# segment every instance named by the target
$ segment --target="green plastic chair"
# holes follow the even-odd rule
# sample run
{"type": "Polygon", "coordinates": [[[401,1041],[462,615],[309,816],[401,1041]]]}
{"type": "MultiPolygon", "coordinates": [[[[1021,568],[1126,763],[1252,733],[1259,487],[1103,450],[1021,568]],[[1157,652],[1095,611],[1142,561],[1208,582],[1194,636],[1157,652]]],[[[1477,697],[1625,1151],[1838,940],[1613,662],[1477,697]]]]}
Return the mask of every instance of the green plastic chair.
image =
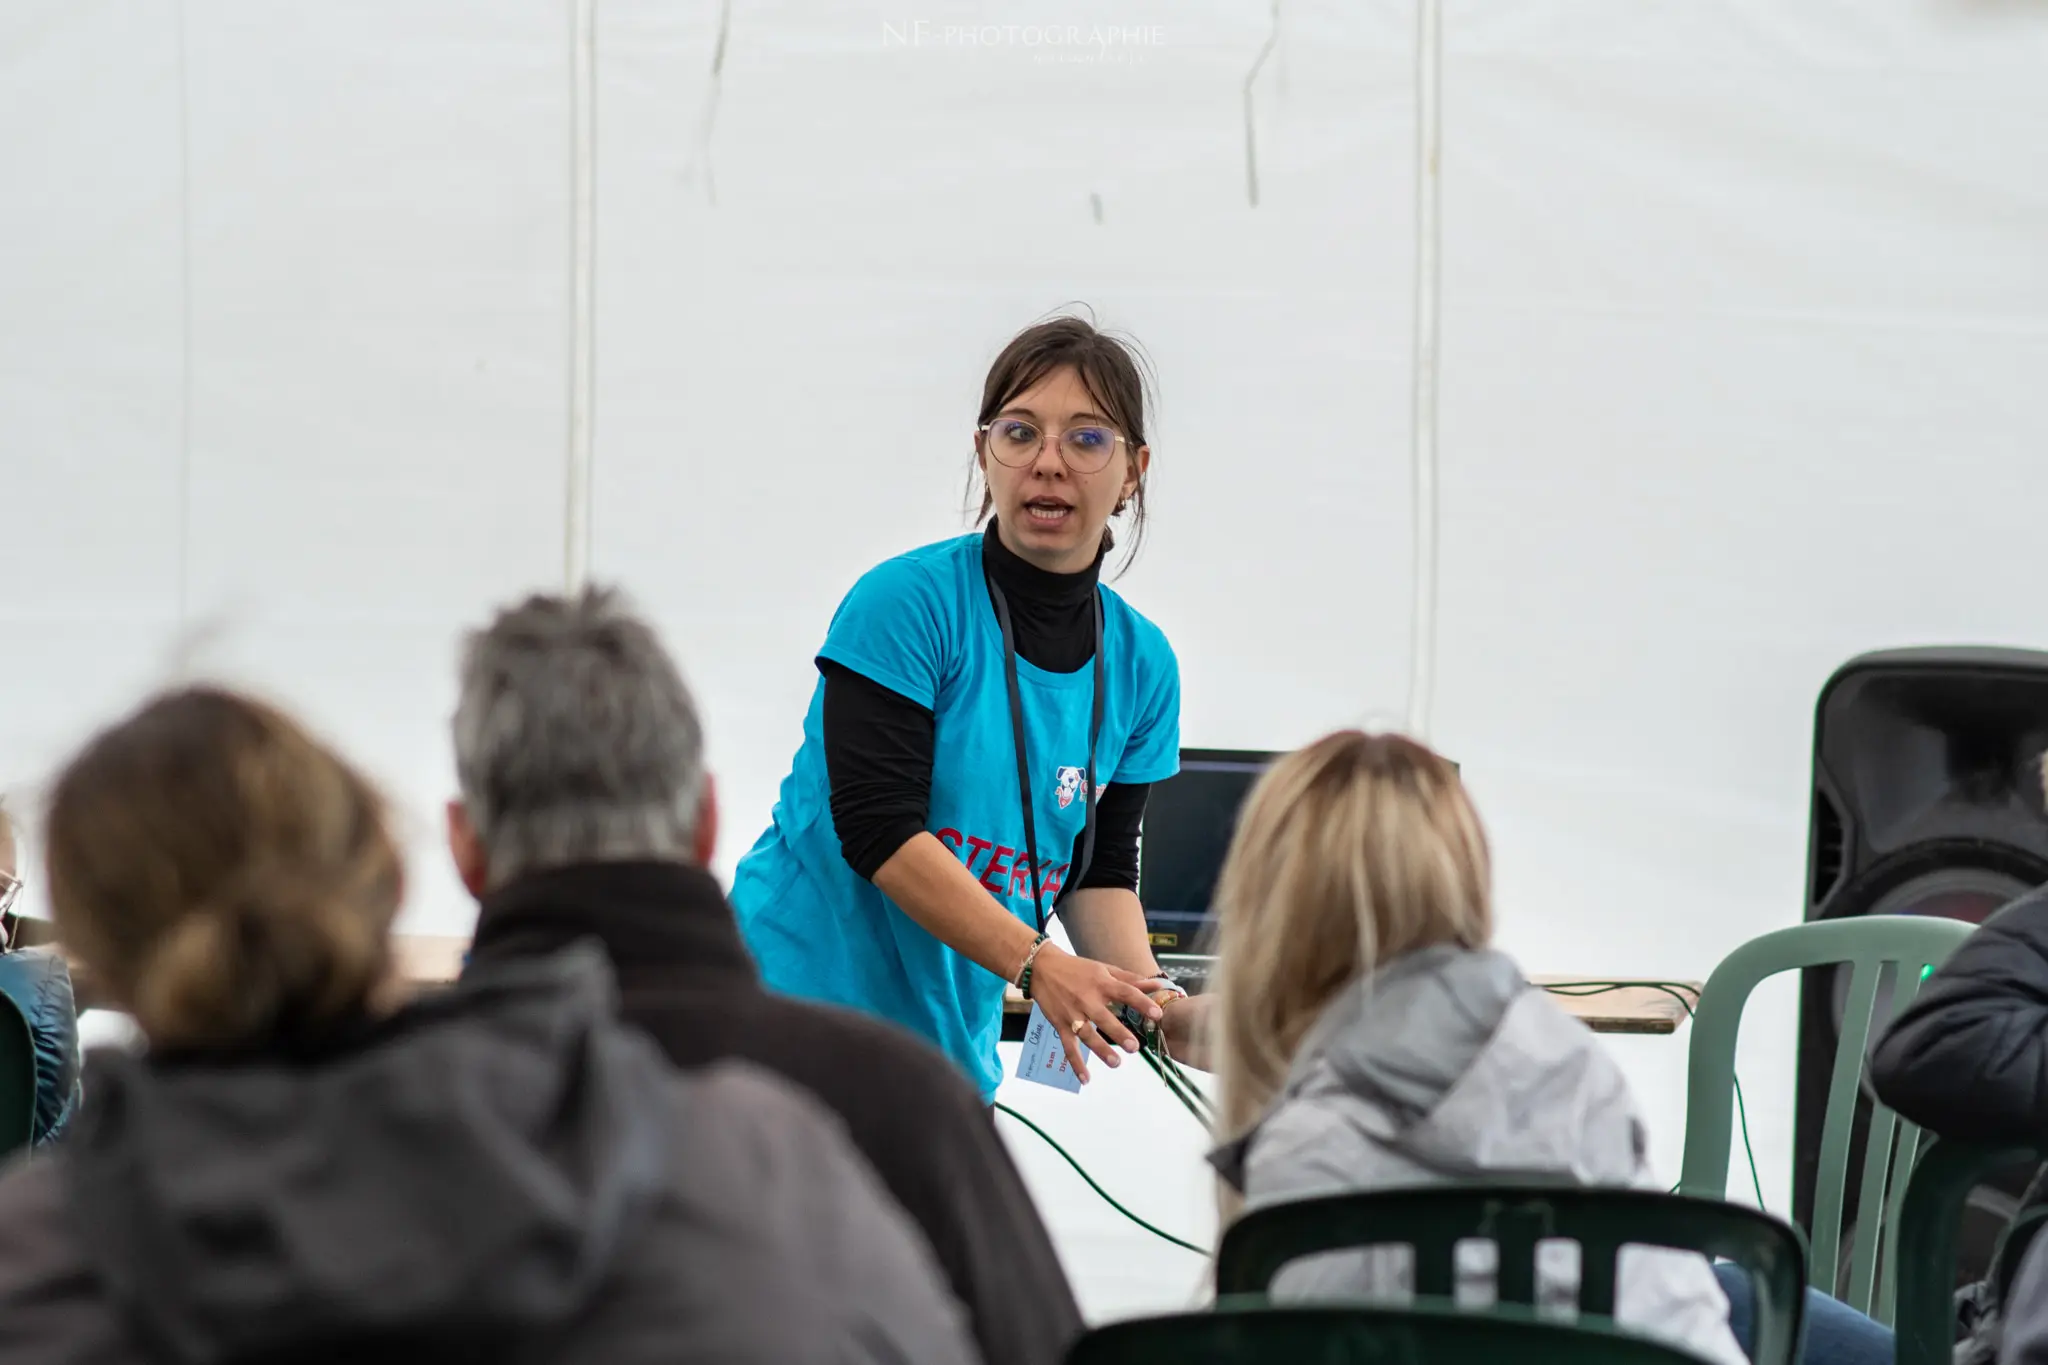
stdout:
{"type": "Polygon", "coordinates": [[[10,997],[0,992],[0,1160],[28,1147],[33,1133],[36,1101],[36,1067],[34,1046],[29,1024],[19,1008],[10,997]]]}
{"type": "Polygon", "coordinates": [[[1580,1247],[1579,1312],[1612,1318],[1620,1248],[1641,1245],[1681,1249],[1730,1260],[1748,1271],[1756,1289],[1754,1359],[1760,1365],[1790,1365],[1800,1336],[1805,1290],[1804,1250],[1798,1230],[1772,1216],[1744,1206],[1659,1192],[1544,1182],[1509,1186],[1452,1185],[1378,1190],[1288,1202],[1250,1211],[1227,1229],[1217,1252],[1216,1277],[1218,1296],[1265,1293],[1287,1263],[1319,1252],[1392,1244],[1413,1247],[1415,1294],[1426,1299],[1449,1300],[1454,1293],[1455,1251],[1461,1240],[1484,1239],[1497,1245],[1496,1295],[1500,1305],[1533,1306],[1537,1244],[1554,1238],[1575,1241],[1580,1247]]]}
{"type": "Polygon", "coordinates": [[[1134,1319],[1099,1327],[1081,1336],[1067,1354],[1067,1365],[1241,1365],[1459,1365],[1699,1365],[1701,1358],[1677,1347],[1605,1326],[1557,1322],[1499,1312],[1479,1314],[1440,1304],[1405,1309],[1325,1305],[1295,1307],[1219,1305],[1216,1311],[1134,1319]]]}
{"type": "MultiPolygon", "coordinates": [[[[1725,1198],[1732,1126],[1736,1046],[1745,1004],[1760,981],[1783,972],[1838,965],[1850,971],[1842,1031],[1830,1079],[1815,1188],[1808,1270],[1810,1281],[1831,1293],[1838,1282],[1841,1221],[1850,1144],[1880,973],[1889,964],[1896,972],[1891,998],[1894,1019],[1919,992],[1924,968],[1938,964],[1974,930],[1967,922],[1935,917],[1881,915],[1803,924],[1763,935],[1737,948],[1713,971],[1694,1012],[1689,1061],[1687,1121],[1680,1191],[1700,1198],[1725,1198]]],[[[1911,1171],[1921,1131],[1913,1124],[1899,1125],[1893,1110],[1872,1102],[1845,1302],[1887,1324],[1893,1315],[1898,1217],[1907,1182],[1890,1180],[1892,1170],[1911,1171]],[[1891,1160],[1896,1127],[1898,1161],[1891,1160]]]]}
{"type": "MultiPolygon", "coordinates": [[[[2044,1154],[2036,1145],[1977,1143],[1930,1140],[1907,1181],[1899,1216],[1899,1242],[1911,1253],[1897,1268],[1896,1359],[1899,1365],[1950,1365],[1955,1330],[1954,1287],[1961,1219],[1970,1192],[1995,1170],[2020,1161],[2040,1161],[2044,1154]]],[[[2022,1226],[2016,1221],[2002,1244],[1992,1272],[2000,1277],[2001,1297],[2025,1247],[2012,1245],[2022,1226]]],[[[2031,1227],[2038,1229],[2042,1211],[2038,1211],[2031,1227]]]]}

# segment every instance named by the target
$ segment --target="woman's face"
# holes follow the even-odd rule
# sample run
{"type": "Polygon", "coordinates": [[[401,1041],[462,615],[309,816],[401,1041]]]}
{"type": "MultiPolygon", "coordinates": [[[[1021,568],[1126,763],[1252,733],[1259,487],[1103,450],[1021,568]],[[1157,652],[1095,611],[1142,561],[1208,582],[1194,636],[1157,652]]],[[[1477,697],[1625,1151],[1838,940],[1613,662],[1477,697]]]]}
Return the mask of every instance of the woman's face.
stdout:
{"type": "Polygon", "coordinates": [[[1082,428],[1116,429],[1073,368],[1060,368],[1016,396],[992,420],[989,433],[976,433],[979,465],[991,495],[1003,545],[1028,562],[1052,572],[1071,573],[1087,569],[1097,558],[1103,530],[1118,504],[1133,493],[1150,458],[1147,447],[1131,448],[1120,432],[1103,466],[1091,472],[1077,471],[1061,449],[1061,435],[1082,428]],[[1024,431],[1017,423],[1027,424],[1041,436],[1035,453],[1016,457],[1016,437],[1024,431]],[[996,459],[996,444],[1005,439],[1006,432],[1014,454],[996,459]]]}

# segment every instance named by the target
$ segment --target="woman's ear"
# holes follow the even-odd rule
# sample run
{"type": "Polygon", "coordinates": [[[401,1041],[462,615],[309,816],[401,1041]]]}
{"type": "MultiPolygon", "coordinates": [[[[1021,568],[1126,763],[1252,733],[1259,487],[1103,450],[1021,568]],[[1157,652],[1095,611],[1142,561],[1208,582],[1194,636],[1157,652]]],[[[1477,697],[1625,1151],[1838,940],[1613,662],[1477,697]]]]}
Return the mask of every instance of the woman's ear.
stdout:
{"type": "Polygon", "coordinates": [[[1123,493],[1123,500],[1127,501],[1137,493],[1149,468],[1150,453],[1149,446],[1140,446],[1133,453],[1127,464],[1123,493]]]}

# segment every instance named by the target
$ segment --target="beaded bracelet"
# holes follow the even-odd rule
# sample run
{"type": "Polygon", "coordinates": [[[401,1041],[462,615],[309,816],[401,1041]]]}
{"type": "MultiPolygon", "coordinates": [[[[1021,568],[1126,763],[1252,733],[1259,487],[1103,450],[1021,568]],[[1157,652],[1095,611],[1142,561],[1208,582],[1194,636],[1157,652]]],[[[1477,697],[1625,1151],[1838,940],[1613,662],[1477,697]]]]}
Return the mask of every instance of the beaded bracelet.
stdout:
{"type": "Polygon", "coordinates": [[[1034,962],[1040,951],[1048,941],[1048,935],[1041,931],[1034,942],[1024,962],[1016,981],[1019,991],[1027,1000],[1031,998],[1030,985],[1034,962]]]}

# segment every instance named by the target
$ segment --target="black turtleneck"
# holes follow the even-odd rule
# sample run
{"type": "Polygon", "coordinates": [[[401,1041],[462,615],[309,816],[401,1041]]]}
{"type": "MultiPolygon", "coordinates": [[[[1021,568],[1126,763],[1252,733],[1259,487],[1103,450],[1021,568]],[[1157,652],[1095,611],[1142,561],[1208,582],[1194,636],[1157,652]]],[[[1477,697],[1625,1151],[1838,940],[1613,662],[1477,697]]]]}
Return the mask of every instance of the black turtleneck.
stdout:
{"type": "Polygon", "coordinates": [[[1018,656],[1053,674],[1074,672],[1091,663],[1093,653],[1093,612],[1104,555],[1101,551],[1086,570],[1064,574],[1042,569],[1021,558],[1003,544],[993,520],[983,538],[982,561],[991,582],[1003,590],[1010,609],[1018,656]]]}
{"type": "MultiPolygon", "coordinates": [[[[936,727],[931,710],[836,662],[819,659],[825,682],[823,721],[831,810],[845,860],[867,880],[904,844],[926,828],[936,727]]],[[[1031,565],[1003,545],[992,520],[983,539],[983,561],[991,580],[1002,589],[1009,606],[1018,656],[1048,672],[1071,673],[1090,664],[1093,654],[1093,606],[1103,556],[1086,570],[1062,575],[1031,565]]],[[[1097,836],[1093,858],[1084,877],[1072,886],[1137,889],[1138,840],[1149,784],[1105,783],[1097,807],[1097,836]]],[[[1071,860],[1078,863],[1081,851],[1078,837],[1071,860]]]]}

